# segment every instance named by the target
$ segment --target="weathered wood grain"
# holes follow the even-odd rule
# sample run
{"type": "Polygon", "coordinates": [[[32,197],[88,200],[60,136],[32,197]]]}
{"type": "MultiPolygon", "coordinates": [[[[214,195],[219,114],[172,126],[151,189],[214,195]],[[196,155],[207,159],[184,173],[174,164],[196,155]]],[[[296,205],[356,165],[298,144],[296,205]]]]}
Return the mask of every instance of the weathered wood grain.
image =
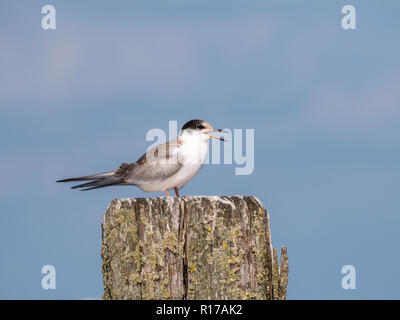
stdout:
{"type": "Polygon", "coordinates": [[[172,197],[142,198],[134,199],[117,199],[112,201],[107,210],[102,223],[102,247],[101,251],[104,288],[103,299],[284,299],[286,295],[288,264],[286,248],[282,248],[280,269],[277,264],[276,253],[272,247],[268,213],[257,198],[240,196],[220,197],[197,196],[180,198],[172,197]]]}

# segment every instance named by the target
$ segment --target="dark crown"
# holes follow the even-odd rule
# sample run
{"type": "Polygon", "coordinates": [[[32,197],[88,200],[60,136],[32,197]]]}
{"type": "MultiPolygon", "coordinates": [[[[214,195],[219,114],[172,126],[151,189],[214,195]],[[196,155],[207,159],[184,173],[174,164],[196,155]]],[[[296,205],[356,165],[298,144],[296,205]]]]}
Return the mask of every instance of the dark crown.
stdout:
{"type": "Polygon", "coordinates": [[[189,129],[196,129],[200,126],[202,126],[204,128],[203,124],[203,120],[193,119],[195,120],[191,120],[184,124],[184,127],[183,125],[182,130],[189,129]]]}

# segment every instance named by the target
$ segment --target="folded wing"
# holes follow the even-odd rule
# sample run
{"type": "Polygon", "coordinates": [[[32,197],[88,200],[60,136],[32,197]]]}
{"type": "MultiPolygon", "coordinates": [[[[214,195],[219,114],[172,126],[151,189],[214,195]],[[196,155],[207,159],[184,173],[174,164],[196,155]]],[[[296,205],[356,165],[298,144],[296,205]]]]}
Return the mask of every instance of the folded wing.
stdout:
{"type": "Polygon", "coordinates": [[[177,152],[180,145],[179,139],[176,139],[157,146],[150,150],[137,161],[133,163],[122,163],[117,170],[85,176],[56,181],[59,182],[90,181],[72,187],[72,189],[81,189],[81,191],[85,191],[115,185],[139,185],[161,181],[165,180],[175,174],[183,166],[179,161],[177,152]]]}
{"type": "Polygon", "coordinates": [[[181,169],[182,165],[178,158],[178,150],[180,146],[179,140],[176,139],[157,146],[150,150],[134,163],[130,164],[122,164],[113,176],[115,180],[122,178],[126,184],[140,185],[146,183],[162,181],[172,176],[181,169]]]}

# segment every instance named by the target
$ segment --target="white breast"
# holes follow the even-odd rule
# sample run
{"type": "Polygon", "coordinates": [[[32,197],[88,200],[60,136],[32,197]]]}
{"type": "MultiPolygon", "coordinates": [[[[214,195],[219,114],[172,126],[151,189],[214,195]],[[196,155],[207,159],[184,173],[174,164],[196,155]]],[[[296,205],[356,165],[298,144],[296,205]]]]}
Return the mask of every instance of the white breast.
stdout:
{"type": "Polygon", "coordinates": [[[164,191],[175,187],[180,188],[192,179],[199,171],[207,158],[208,154],[208,145],[207,141],[203,141],[195,138],[196,137],[185,137],[179,149],[178,158],[179,162],[183,164],[182,165],[181,169],[172,176],[165,180],[160,182],[154,183],[144,186],[139,186],[145,191],[164,191]]]}
{"type": "Polygon", "coordinates": [[[207,158],[208,154],[208,145],[207,141],[203,141],[198,139],[193,138],[189,138],[184,141],[180,149],[179,156],[179,160],[182,164],[182,168],[173,176],[169,179],[170,188],[176,187],[180,188],[192,179],[199,171],[203,165],[207,158]]]}
{"type": "Polygon", "coordinates": [[[179,151],[179,161],[183,164],[199,165],[202,166],[207,158],[208,154],[208,145],[207,140],[199,140],[198,138],[190,136],[186,138],[183,141],[179,151]]]}
{"type": "Polygon", "coordinates": [[[187,135],[185,136],[181,136],[181,144],[179,147],[178,156],[178,160],[183,166],[172,176],[162,181],[144,183],[139,186],[143,191],[151,192],[158,191],[163,191],[171,189],[175,187],[180,188],[192,179],[199,171],[206,160],[208,155],[208,140],[199,138],[198,136],[187,135]]]}

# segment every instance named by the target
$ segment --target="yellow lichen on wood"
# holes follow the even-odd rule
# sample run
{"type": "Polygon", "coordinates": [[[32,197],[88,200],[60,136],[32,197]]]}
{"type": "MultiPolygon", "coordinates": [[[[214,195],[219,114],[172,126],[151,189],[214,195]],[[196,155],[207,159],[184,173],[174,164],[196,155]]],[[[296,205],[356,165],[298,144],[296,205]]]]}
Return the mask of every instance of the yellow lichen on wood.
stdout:
{"type": "Polygon", "coordinates": [[[101,253],[103,261],[104,299],[262,299],[281,298],[286,295],[287,273],[287,254],[280,272],[281,279],[276,281],[275,262],[271,244],[268,215],[259,200],[253,197],[202,197],[127,199],[113,200],[104,216],[102,226],[102,246],[101,253]]]}

